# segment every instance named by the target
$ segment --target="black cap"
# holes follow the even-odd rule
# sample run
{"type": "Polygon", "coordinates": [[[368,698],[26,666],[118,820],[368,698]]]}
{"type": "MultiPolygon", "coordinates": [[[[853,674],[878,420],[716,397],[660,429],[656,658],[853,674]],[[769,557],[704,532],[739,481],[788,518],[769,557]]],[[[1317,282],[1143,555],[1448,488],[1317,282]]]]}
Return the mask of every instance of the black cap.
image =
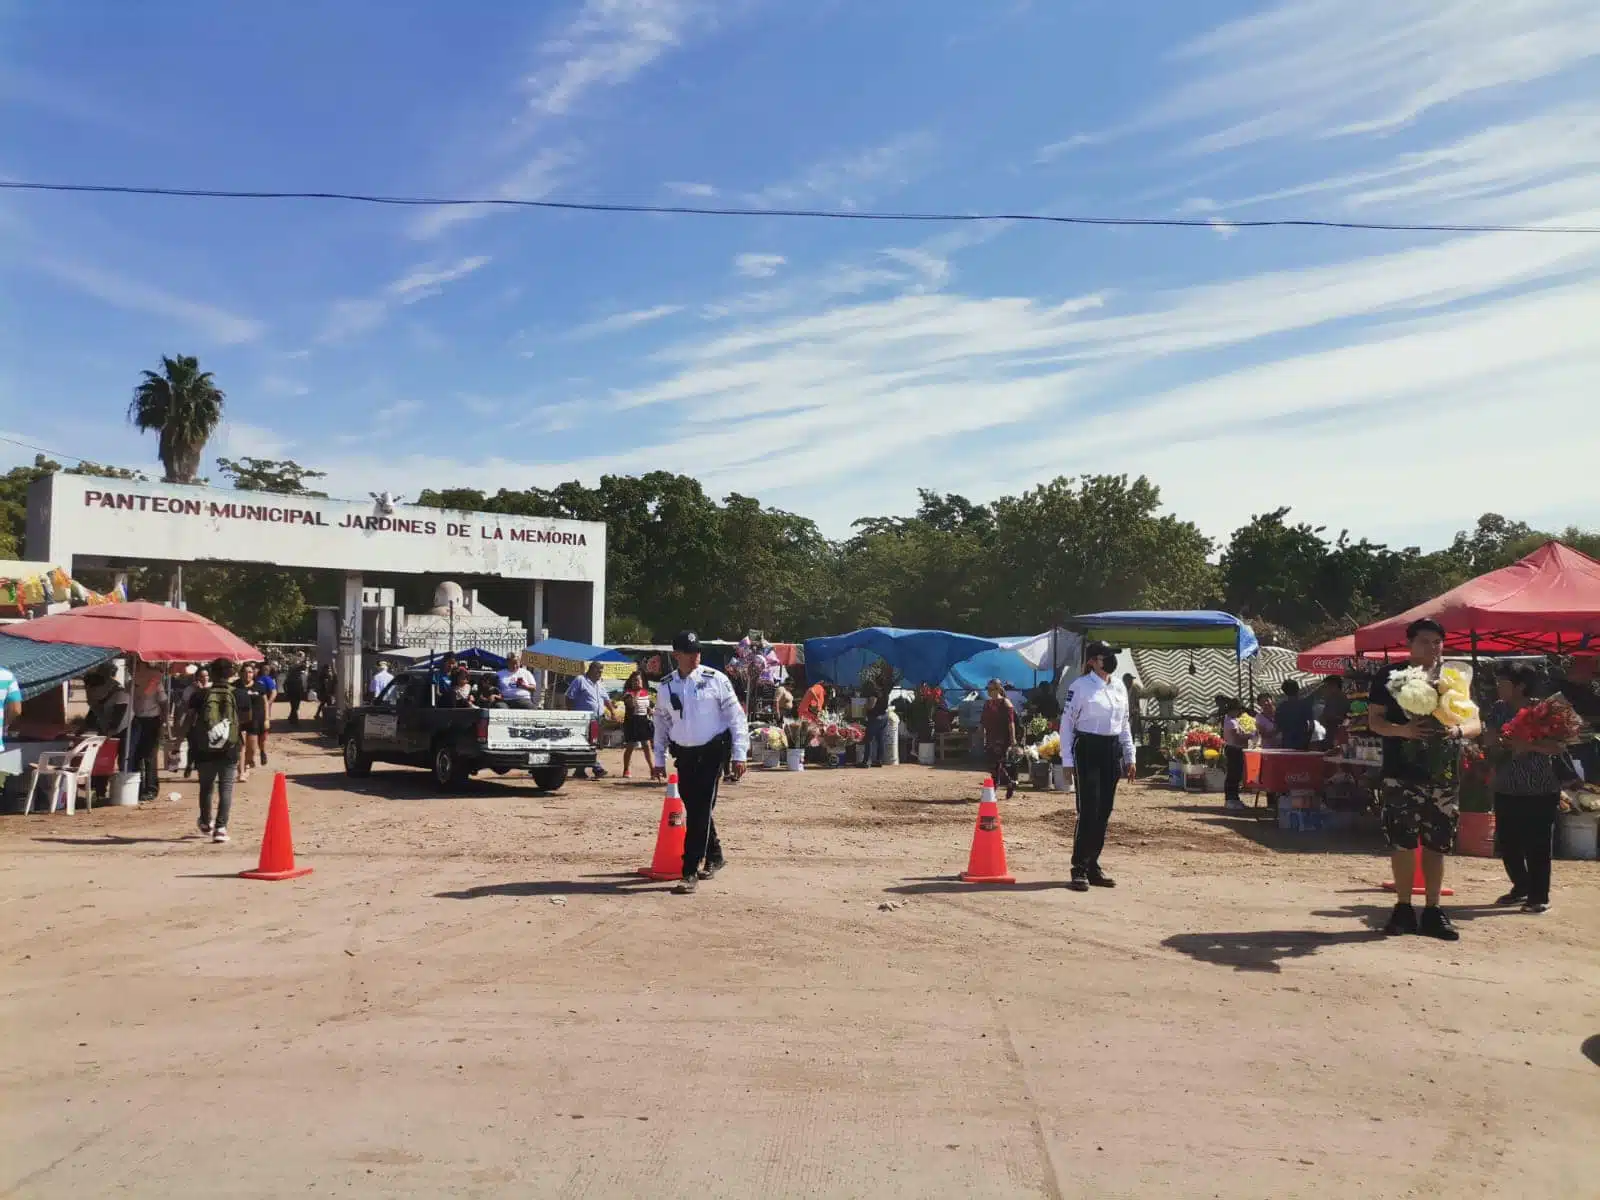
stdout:
{"type": "Polygon", "coordinates": [[[1085,661],[1089,662],[1106,655],[1114,655],[1115,649],[1103,641],[1096,641],[1088,644],[1085,649],[1084,656],[1085,661]]]}
{"type": "Polygon", "coordinates": [[[700,652],[700,643],[696,632],[687,630],[679,633],[673,639],[672,648],[675,653],[684,653],[691,654],[700,652]]]}

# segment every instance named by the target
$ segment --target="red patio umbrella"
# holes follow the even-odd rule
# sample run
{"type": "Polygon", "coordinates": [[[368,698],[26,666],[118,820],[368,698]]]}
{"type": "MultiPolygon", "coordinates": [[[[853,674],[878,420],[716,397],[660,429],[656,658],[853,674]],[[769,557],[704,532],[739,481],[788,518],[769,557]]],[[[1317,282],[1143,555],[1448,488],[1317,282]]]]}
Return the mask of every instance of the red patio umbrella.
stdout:
{"type": "Polygon", "coordinates": [[[143,601],[81,608],[7,626],[7,634],[39,642],[102,647],[136,655],[145,662],[200,662],[222,657],[234,661],[256,661],[264,658],[260,651],[213,621],[187,611],[143,601]]]}
{"type": "Polygon", "coordinates": [[[1446,650],[1455,653],[1542,653],[1593,650],[1600,642],[1600,562],[1555,540],[1515,563],[1471,580],[1406,612],[1358,629],[1353,637],[1356,650],[1364,652],[1403,644],[1407,625],[1424,616],[1440,623],[1446,631],[1446,650]]]}

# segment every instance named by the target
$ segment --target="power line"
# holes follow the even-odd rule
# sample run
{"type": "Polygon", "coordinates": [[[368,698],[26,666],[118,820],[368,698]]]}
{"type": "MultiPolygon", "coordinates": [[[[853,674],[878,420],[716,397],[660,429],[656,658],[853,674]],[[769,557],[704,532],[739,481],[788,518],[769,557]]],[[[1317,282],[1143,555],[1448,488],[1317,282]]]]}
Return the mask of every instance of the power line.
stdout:
{"type": "Polygon", "coordinates": [[[91,461],[76,456],[55,451],[7,436],[0,434],[0,441],[47,455],[52,459],[69,460],[79,463],[91,461]]]}
{"type": "Polygon", "coordinates": [[[1250,219],[1089,216],[1018,213],[887,212],[793,208],[751,208],[518,199],[501,197],[473,198],[399,196],[332,191],[234,190],[0,180],[1,190],[179,198],[282,201],[289,200],[349,202],[387,206],[444,208],[482,206],[596,213],[811,219],[880,222],[967,223],[999,221],[1085,226],[1220,229],[1314,228],[1365,231],[1433,233],[1503,233],[1600,235],[1600,226],[1346,221],[1299,218],[1250,219]]]}

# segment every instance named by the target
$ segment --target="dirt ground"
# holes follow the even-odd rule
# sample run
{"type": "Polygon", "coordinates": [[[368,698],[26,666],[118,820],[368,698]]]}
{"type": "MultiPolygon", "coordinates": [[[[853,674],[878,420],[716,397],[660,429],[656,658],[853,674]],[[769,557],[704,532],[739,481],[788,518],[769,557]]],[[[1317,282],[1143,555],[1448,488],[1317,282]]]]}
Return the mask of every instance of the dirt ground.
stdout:
{"type": "Polygon", "coordinates": [[[1558,862],[1553,912],[1540,918],[1491,907],[1505,881],[1493,860],[1451,862],[1460,943],[1381,938],[1383,857],[1371,835],[1294,835],[1157,787],[1123,788],[1105,860],[1116,890],[1066,891],[1071,797],[1024,791],[1002,809],[1015,888],[973,889],[950,880],[966,863],[981,772],[922,767],[753,774],[718,805],[730,867],[692,898],[628,875],[651,857],[661,790],[640,781],[573,782],[551,798],[493,778],[441,799],[420,772],[383,768],[351,788],[331,748],[279,734],[275,766],[288,771],[297,850],[314,875],[278,885],[235,878],[254,862],[271,780],[263,771],[240,790],[227,848],[194,838],[194,785],[173,783],[183,802],[0,820],[0,895],[4,900],[3,1197],[641,1197],[1571,1197],[1594,1194],[1600,1165],[1600,869],[1558,862]]]}

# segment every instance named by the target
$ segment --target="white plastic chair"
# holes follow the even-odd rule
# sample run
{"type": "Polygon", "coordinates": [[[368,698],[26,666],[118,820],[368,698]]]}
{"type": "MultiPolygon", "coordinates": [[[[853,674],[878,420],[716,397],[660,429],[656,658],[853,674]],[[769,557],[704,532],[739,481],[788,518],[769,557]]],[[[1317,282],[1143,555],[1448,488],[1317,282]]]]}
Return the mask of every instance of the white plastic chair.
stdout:
{"type": "Polygon", "coordinates": [[[66,813],[75,812],[77,798],[81,788],[86,808],[92,808],[92,771],[106,738],[99,736],[85,736],[69,750],[42,754],[34,765],[24,809],[24,815],[31,813],[37,787],[42,779],[49,779],[49,811],[54,813],[58,797],[64,794],[66,813]]]}

